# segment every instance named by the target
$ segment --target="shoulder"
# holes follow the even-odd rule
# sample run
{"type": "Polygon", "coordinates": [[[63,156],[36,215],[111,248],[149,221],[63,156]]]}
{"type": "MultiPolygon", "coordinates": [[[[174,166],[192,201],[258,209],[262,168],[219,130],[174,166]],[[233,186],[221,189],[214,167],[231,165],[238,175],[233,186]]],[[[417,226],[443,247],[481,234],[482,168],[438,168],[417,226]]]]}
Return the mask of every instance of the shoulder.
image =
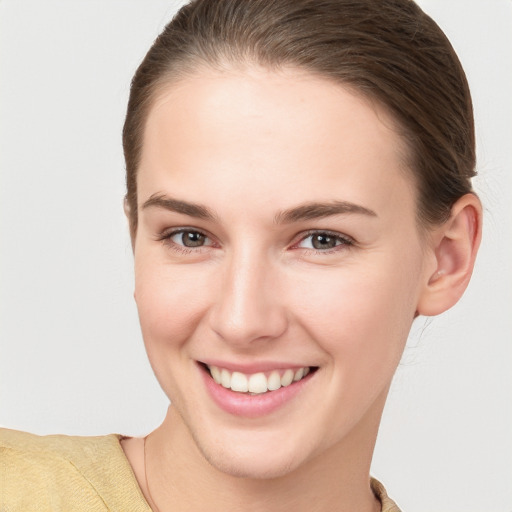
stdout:
{"type": "Polygon", "coordinates": [[[51,510],[57,500],[61,509],[82,510],[78,505],[82,504],[90,511],[102,511],[106,510],[97,492],[74,461],[83,457],[83,452],[89,448],[94,452],[95,442],[84,441],[85,438],[62,436],[41,436],[10,430],[0,429],[0,477],[3,489],[0,505],[0,509],[16,510],[51,510]]]}
{"type": "Polygon", "coordinates": [[[30,454],[37,457],[53,457],[63,459],[74,458],[86,455],[90,456],[109,448],[118,444],[121,436],[114,434],[104,436],[90,437],[59,435],[48,435],[44,436],[8,429],[0,428],[0,449],[20,453],[30,454]]]}
{"type": "Polygon", "coordinates": [[[115,507],[110,505],[122,504],[123,510],[146,511],[145,502],[137,485],[119,442],[120,436],[114,434],[105,436],[91,437],[66,436],[62,435],[42,436],[5,429],[0,429],[0,482],[2,482],[2,492],[0,496],[0,510],[20,511],[29,512],[34,511],[43,512],[48,510],[105,511],[115,507]]]}
{"type": "Polygon", "coordinates": [[[377,480],[372,477],[370,482],[372,490],[374,494],[378,499],[381,503],[381,512],[401,512],[398,506],[393,500],[388,497],[386,490],[382,484],[377,480]]]}

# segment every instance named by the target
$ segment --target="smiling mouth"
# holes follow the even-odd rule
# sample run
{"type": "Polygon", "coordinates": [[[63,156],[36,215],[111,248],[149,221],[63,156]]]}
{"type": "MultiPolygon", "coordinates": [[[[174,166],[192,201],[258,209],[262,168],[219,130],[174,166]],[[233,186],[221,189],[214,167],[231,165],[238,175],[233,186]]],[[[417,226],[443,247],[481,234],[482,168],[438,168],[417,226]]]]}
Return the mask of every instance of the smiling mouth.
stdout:
{"type": "Polygon", "coordinates": [[[303,379],[311,373],[316,371],[318,367],[311,367],[307,366],[293,369],[292,368],[286,369],[274,370],[270,372],[260,372],[251,374],[247,374],[236,371],[231,371],[227,369],[212,365],[208,365],[201,363],[206,372],[211,376],[216,383],[227,389],[240,393],[251,395],[259,395],[277,390],[282,387],[286,387],[303,379]]]}

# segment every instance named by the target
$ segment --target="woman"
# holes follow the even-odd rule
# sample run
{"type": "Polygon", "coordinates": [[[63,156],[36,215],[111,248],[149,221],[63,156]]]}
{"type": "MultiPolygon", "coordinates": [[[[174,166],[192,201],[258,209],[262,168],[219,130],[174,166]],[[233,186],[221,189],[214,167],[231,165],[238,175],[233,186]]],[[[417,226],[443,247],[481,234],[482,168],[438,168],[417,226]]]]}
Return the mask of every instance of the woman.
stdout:
{"type": "Polygon", "coordinates": [[[475,161],[471,102],[463,71],[454,52],[439,28],[411,2],[225,1],[194,2],[182,10],[157,40],[134,77],[123,137],[127,171],[126,209],[135,257],[135,296],[147,352],[157,379],[172,403],[162,425],[145,438],[41,439],[10,432],[3,433],[7,508],[25,510],[32,504],[40,510],[60,501],[62,509],[185,510],[220,509],[241,510],[398,510],[378,482],[369,478],[370,462],[387,393],[414,318],[439,314],[457,303],[469,282],[481,235],[481,205],[471,187],[475,161]],[[34,482],[24,493],[19,492],[22,475],[34,482]]]}

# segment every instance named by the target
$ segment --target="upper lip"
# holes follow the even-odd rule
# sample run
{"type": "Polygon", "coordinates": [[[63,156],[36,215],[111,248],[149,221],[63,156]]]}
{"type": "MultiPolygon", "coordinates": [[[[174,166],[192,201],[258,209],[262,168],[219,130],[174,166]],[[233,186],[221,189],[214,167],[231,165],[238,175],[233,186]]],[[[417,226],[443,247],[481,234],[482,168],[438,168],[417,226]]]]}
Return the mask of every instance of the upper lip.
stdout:
{"type": "Polygon", "coordinates": [[[213,366],[233,372],[238,372],[246,374],[252,374],[262,372],[269,372],[276,370],[297,369],[306,367],[310,367],[312,366],[307,364],[276,361],[261,361],[249,363],[242,363],[225,361],[210,359],[197,361],[207,366],[213,366]]]}

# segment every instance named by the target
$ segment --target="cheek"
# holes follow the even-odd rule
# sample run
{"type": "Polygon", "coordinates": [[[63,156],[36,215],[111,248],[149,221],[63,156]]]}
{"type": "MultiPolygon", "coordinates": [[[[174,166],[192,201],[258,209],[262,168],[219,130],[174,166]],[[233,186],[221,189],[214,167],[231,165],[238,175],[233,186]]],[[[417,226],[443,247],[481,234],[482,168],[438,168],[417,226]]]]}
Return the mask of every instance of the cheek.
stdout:
{"type": "Polygon", "coordinates": [[[196,272],[192,274],[182,269],[178,271],[155,261],[150,258],[140,258],[135,265],[135,295],[143,337],[150,359],[161,351],[180,347],[184,344],[193,331],[205,307],[205,294],[200,291],[205,285],[204,277],[196,272]]]}
{"type": "Polygon", "coordinates": [[[200,277],[180,268],[179,272],[160,262],[155,258],[136,258],[135,267],[135,296],[144,343],[150,364],[160,385],[171,401],[177,405],[183,402],[183,397],[179,391],[179,382],[186,382],[186,373],[190,368],[191,361],[183,347],[192,336],[205,310],[205,297],[200,288],[205,284],[200,277]]]}
{"type": "Polygon", "coordinates": [[[335,366],[344,366],[344,374],[359,372],[360,375],[386,372],[390,377],[400,358],[415,314],[415,301],[418,277],[415,262],[405,261],[402,265],[398,264],[399,272],[393,258],[388,260],[374,261],[365,268],[352,268],[334,269],[303,282],[296,309],[298,313],[296,318],[333,361],[335,366]]]}

